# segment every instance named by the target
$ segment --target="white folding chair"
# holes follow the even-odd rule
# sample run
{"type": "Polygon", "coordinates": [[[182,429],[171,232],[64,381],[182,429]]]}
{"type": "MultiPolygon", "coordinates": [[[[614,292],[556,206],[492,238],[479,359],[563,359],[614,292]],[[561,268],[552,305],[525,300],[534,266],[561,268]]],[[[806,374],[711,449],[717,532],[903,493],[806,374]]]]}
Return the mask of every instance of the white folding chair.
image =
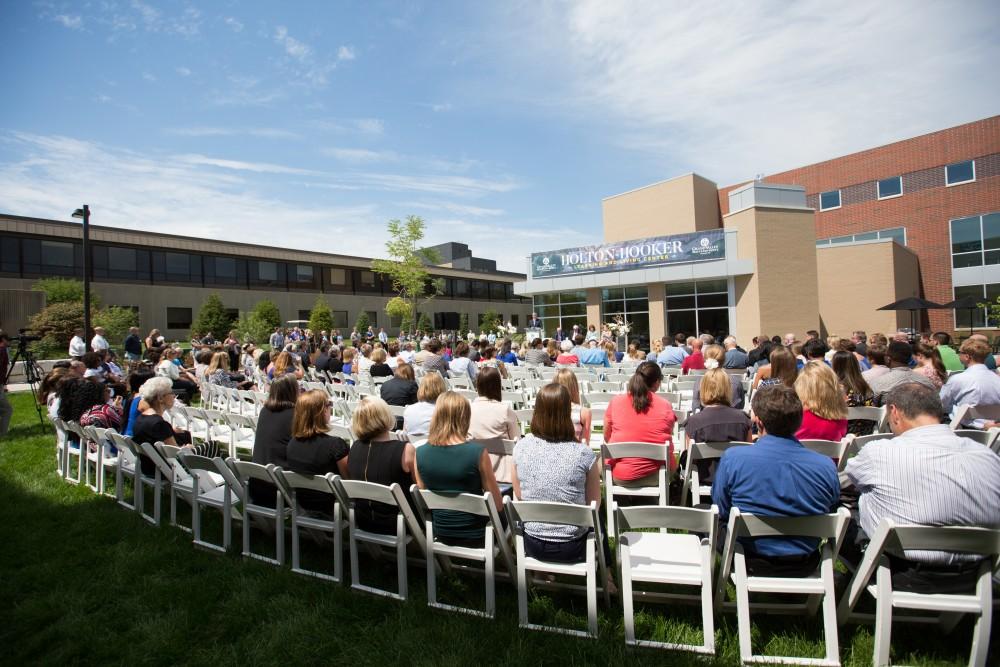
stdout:
{"type": "Polygon", "coordinates": [[[87,450],[86,436],[82,427],[74,421],[64,422],[67,433],[65,474],[64,479],[73,484],[79,484],[84,481],[85,473],[87,450]],[[69,471],[76,468],[76,477],[72,476],[69,471]],[[74,466],[71,459],[76,456],[76,463],[74,466]]]}
{"type": "Polygon", "coordinates": [[[705,461],[718,461],[727,450],[734,447],[751,446],[750,442],[733,441],[731,442],[708,442],[704,443],[694,442],[687,451],[687,457],[684,474],[681,498],[686,499],[690,493],[690,503],[693,508],[703,503],[702,497],[706,496],[711,501],[712,486],[701,481],[698,463],[705,461]]]}
{"type": "Polygon", "coordinates": [[[304,475],[284,470],[272,464],[267,467],[277,488],[285,494],[291,516],[291,545],[292,557],[291,570],[296,573],[338,583],[343,583],[343,561],[342,530],[345,525],[341,504],[332,483],[333,475],[317,476],[304,475]],[[333,541],[333,574],[304,568],[301,563],[301,529],[330,535],[333,541]],[[299,491],[310,491],[330,495],[331,518],[319,517],[301,508],[298,501],[299,491]]]}
{"type": "Polygon", "coordinates": [[[959,429],[953,432],[958,436],[971,439],[995,451],[997,447],[997,440],[1000,435],[1000,428],[994,427],[986,431],[973,429],[959,429]]]}
{"type": "Polygon", "coordinates": [[[846,465],[851,444],[855,436],[849,434],[839,441],[815,439],[808,439],[799,441],[805,448],[835,460],[837,466],[838,472],[843,470],[846,465]]]}
{"type": "Polygon", "coordinates": [[[582,398],[585,405],[592,408],[601,408],[606,409],[612,399],[619,395],[619,393],[597,392],[584,394],[582,398]]]}
{"type": "Polygon", "coordinates": [[[118,464],[117,455],[112,453],[111,449],[116,449],[111,442],[110,433],[114,433],[114,429],[86,426],[84,430],[89,440],[96,444],[96,451],[87,453],[87,473],[88,485],[97,493],[103,495],[113,495],[106,493],[106,472],[113,473],[118,464]],[[95,482],[93,486],[89,484],[90,464],[94,464],[95,482]]]}
{"type": "Polygon", "coordinates": [[[605,502],[607,517],[607,529],[613,533],[617,532],[614,522],[614,510],[615,496],[626,496],[650,498],[656,499],[660,506],[669,506],[668,483],[670,457],[668,444],[630,442],[626,443],[603,444],[600,449],[603,460],[627,458],[643,458],[663,464],[658,467],[658,485],[640,487],[623,485],[614,479],[611,465],[605,465],[605,502]]]}
{"type": "Polygon", "coordinates": [[[252,456],[256,433],[257,423],[256,417],[233,413],[228,413],[224,415],[230,438],[228,446],[229,457],[238,458],[241,454],[248,457],[252,456]]]}
{"type": "Polygon", "coordinates": [[[850,446],[849,455],[857,455],[863,448],[866,444],[878,440],[892,439],[895,435],[891,433],[877,433],[865,436],[859,436],[853,439],[850,446]]]}
{"type": "Polygon", "coordinates": [[[349,426],[345,426],[340,424],[331,423],[327,432],[329,435],[343,439],[349,446],[354,442],[355,438],[349,426]]]}
{"type": "Polygon", "coordinates": [[[169,487],[173,477],[173,467],[163,459],[161,451],[157,449],[156,444],[162,445],[162,443],[145,443],[138,443],[143,456],[152,461],[155,470],[152,478],[141,471],[141,464],[138,473],[141,485],[150,489],[153,494],[153,514],[148,516],[145,511],[145,488],[140,494],[140,514],[147,521],[157,526],[161,526],[161,516],[162,493],[165,487],[169,487]]]}
{"type": "Polygon", "coordinates": [[[284,504],[284,497],[279,488],[275,490],[275,507],[269,507],[252,502],[250,491],[250,480],[255,480],[274,485],[274,479],[265,466],[229,457],[226,463],[236,479],[236,484],[242,488],[243,505],[243,515],[242,556],[281,566],[285,563],[284,539],[285,535],[285,520],[291,512],[284,504]],[[272,558],[253,551],[251,547],[251,524],[253,520],[274,524],[275,546],[276,557],[272,558]]]}
{"type": "Polygon", "coordinates": [[[954,412],[955,415],[950,423],[950,429],[955,430],[961,429],[964,423],[979,421],[1000,421],[1000,405],[959,405],[954,412]]]}
{"type": "Polygon", "coordinates": [[[426,546],[423,531],[416,519],[401,487],[395,483],[390,486],[354,480],[346,480],[334,475],[332,482],[341,499],[348,509],[350,556],[352,581],[351,588],[400,600],[406,600],[408,593],[407,566],[407,547],[412,541],[417,544],[422,555],[426,556],[426,546]],[[397,562],[398,593],[361,583],[358,543],[370,544],[377,548],[395,549],[397,562]],[[391,535],[362,530],[356,524],[354,504],[357,499],[382,503],[397,507],[396,533],[391,535]]]}
{"type": "Polygon", "coordinates": [[[872,433],[876,434],[885,432],[887,428],[887,416],[885,406],[878,407],[859,406],[848,408],[848,421],[857,420],[873,421],[875,425],[872,433]]]}
{"type": "MultiPolygon", "coordinates": [[[[243,499],[239,496],[234,500],[233,496],[238,487],[234,487],[224,481],[220,485],[220,467],[225,465],[221,458],[213,459],[195,454],[191,449],[181,449],[177,454],[178,463],[187,471],[190,481],[190,492],[183,494],[191,505],[192,513],[191,527],[194,545],[223,553],[228,551],[231,545],[231,519],[241,517],[235,505],[243,499]],[[223,539],[221,545],[202,539],[201,511],[204,506],[221,511],[223,519],[223,539]]],[[[175,483],[175,488],[182,485],[175,483]]]]}
{"type": "Polygon", "coordinates": [[[51,421],[55,430],[56,438],[56,454],[57,474],[66,482],[68,472],[69,442],[69,432],[65,421],[54,417],[51,421]]]}
{"type": "Polygon", "coordinates": [[[1000,565],[1000,530],[974,527],[955,527],[900,525],[889,519],[883,519],[869,545],[847,593],[843,596],[838,607],[839,620],[846,623],[865,590],[876,600],[875,640],[873,665],[889,665],[893,609],[904,609],[940,612],[938,620],[947,633],[966,613],[976,617],[969,666],[985,667],[990,641],[993,605],[991,575],[1000,565]],[[888,554],[902,555],[905,550],[938,550],[982,556],[974,593],[918,593],[894,589],[888,554]],[[870,584],[873,574],[876,583],[870,584]]]}
{"type": "Polygon", "coordinates": [[[141,494],[143,485],[139,481],[138,476],[140,449],[136,443],[129,437],[110,431],[108,434],[118,451],[117,464],[115,471],[115,496],[118,504],[127,509],[135,511],[142,506],[141,494]],[[124,480],[127,476],[131,480],[133,487],[133,500],[131,504],[125,500],[124,480]]]}
{"type": "Polygon", "coordinates": [[[441,494],[426,490],[420,490],[414,484],[410,491],[425,526],[427,551],[427,578],[428,606],[435,608],[489,618],[495,618],[495,561],[498,554],[508,574],[514,573],[514,560],[509,544],[507,531],[503,528],[491,494],[485,493],[480,496],[472,494],[441,494]],[[449,571],[453,566],[451,559],[467,560],[482,563],[485,582],[485,609],[481,610],[438,602],[437,589],[437,562],[439,558],[449,571]],[[437,510],[464,512],[488,519],[482,548],[449,545],[434,537],[432,513],[437,510]]]}
{"type": "Polygon", "coordinates": [[[524,393],[520,391],[502,390],[501,393],[501,401],[509,403],[513,409],[519,409],[526,405],[527,401],[524,393]]]}
{"type": "Polygon", "coordinates": [[[713,594],[713,566],[718,527],[718,508],[713,506],[709,510],[671,507],[618,507],[615,512],[619,529],[621,579],[624,610],[625,637],[627,645],[690,651],[711,655],[715,654],[713,594]],[[702,611],[703,643],[696,645],[636,639],[634,616],[634,597],[646,601],[673,601],[700,602],[702,611]],[[698,595],[659,592],[634,588],[636,582],[699,587],[698,595]],[[688,531],[684,533],[668,533],[638,532],[646,528],[656,528],[688,531]]]}
{"type": "Polygon", "coordinates": [[[801,664],[839,667],[840,663],[833,567],[850,520],[850,511],[842,507],[836,513],[798,517],[769,517],[741,513],[738,508],[733,508],[730,514],[720,576],[717,581],[716,596],[716,609],[725,604],[726,585],[731,580],[735,587],[740,653],[742,662],[801,664]],[[815,614],[818,606],[822,603],[826,654],[822,659],[787,656],[767,656],[753,654],[751,640],[750,593],[763,593],[802,596],[808,596],[805,604],[783,603],[754,604],[759,611],[800,615],[804,613],[815,614]],[[809,576],[795,577],[749,575],[747,568],[745,552],[740,538],[801,537],[821,540],[819,569],[809,576]]]}
{"type": "Polygon", "coordinates": [[[504,501],[510,526],[515,538],[519,623],[519,627],[547,631],[576,636],[596,638],[598,633],[597,604],[598,587],[602,590],[606,605],[611,603],[607,587],[607,570],[602,543],[603,538],[595,501],[586,506],[563,503],[528,501],[514,501],[505,496],[504,501]],[[534,624],[529,621],[527,571],[586,578],[585,586],[566,584],[550,583],[549,587],[577,591],[584,590],[587,598],[588,618],[588,631],[582,631],[563,627],[534,624]],[[579,563],[569,563],[545,561],[526,555],[524,543],[524,522],[541,522],[573,526],[586,531],[585,560],[579,563]]]}

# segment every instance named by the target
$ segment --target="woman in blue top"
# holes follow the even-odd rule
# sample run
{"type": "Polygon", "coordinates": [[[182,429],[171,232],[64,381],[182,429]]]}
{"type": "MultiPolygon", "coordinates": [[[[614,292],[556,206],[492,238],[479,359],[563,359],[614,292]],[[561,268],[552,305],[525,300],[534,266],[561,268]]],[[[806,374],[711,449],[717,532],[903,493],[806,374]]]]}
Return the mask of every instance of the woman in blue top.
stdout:
{"type": "Polygon", "coordinates": [[[510,338],[505,338],[502,342],[500,352],[497,358],[507,364],[518,366],[518,360],[516,354],[511,351],[512,344],[510,338]]]}

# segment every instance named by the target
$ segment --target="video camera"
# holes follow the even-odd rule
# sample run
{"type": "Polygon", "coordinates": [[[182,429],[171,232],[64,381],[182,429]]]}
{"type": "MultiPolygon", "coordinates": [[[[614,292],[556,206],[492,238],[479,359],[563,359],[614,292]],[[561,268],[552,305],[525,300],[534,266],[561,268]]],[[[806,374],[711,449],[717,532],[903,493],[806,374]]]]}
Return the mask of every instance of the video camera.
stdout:
{"type": "Polygon", "coordinates": [[[18,336],[10,338],[11,342],[15,342],[22,345],[41,340],[42,336],[31,332],[27,329],[22,328],[18,330],[18,336]]]}

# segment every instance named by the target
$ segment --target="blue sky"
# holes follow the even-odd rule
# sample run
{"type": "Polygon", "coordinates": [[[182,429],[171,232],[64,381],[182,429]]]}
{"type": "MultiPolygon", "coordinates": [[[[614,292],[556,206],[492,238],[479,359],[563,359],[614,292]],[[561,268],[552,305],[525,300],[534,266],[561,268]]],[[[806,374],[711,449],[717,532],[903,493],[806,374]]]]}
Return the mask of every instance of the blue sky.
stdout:
{"type": "Polygon", "coordinates": [[[80,203],[90,203],[96,224],[373,256],[383,253],[386,220],[416,213],[428,222],[428,242],[460,241],[509,270],[524,271],[527,253],[600,241],[601,198],[693,170],[724,185],[996,114],[1000,109],[996,63],[1000,62],[1000,5],[994,2],[785,3],[575,2],[161,2],[130,0],[74,2],[5,0],[0,9],[0,212],[65,219],[80,203]]]}

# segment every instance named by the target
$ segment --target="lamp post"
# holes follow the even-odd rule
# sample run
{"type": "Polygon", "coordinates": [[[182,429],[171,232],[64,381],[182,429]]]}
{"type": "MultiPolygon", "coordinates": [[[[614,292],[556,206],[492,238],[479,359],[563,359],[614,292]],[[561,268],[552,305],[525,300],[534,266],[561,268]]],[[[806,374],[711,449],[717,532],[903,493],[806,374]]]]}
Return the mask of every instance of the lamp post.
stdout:
{"type": "Polygon", "coordinates": [[[82,239],[83,269],[84,293],[84,339],[88,349],[90,345],[89,341],[91,312],[90,307],[90,263],[89,240],[89,219],[90,215],[89,206],[85,204],[81,209],[76,209],[71,216],[74,218],[81,218],[83,222],[82,239]]]}

